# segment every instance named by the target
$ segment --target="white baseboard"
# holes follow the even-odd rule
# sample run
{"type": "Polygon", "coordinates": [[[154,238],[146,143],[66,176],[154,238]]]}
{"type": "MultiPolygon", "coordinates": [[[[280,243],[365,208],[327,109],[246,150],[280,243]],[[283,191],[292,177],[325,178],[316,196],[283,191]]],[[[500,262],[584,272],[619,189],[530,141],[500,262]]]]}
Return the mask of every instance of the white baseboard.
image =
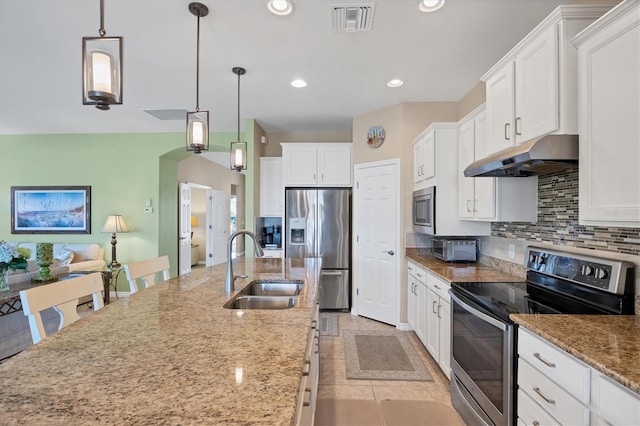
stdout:
{"type": "Polygon", "coordinates": [[[407,323],[400,322],[402,323],[398,324],[396,328],[403,331],[411,331],[413,330],[411,326],[407,323]]]}

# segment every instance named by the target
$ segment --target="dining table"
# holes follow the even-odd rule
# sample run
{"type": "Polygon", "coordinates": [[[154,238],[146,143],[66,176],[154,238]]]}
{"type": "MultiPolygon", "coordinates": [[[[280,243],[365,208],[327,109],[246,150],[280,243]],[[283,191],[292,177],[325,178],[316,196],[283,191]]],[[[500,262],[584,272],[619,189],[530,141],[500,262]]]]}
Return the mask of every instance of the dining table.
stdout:
{"type": "Polygon", "coordinates": [[[222,306],[238,292],[225,293],[225,264],[200,268],[121,298],[47,337],[39,343],[0,364],[0,423],[34,425],[157,424],[254,424],[289,425],[294,423],[311,321],[317,309],[321,259],[258,258],[240,257],[234,260],[233,269],[236,274],[248,276],[235,281],[237,291],[254,280],[303,280],[304,284],[294,307],[287,309],[228,309],[222,306]]]}

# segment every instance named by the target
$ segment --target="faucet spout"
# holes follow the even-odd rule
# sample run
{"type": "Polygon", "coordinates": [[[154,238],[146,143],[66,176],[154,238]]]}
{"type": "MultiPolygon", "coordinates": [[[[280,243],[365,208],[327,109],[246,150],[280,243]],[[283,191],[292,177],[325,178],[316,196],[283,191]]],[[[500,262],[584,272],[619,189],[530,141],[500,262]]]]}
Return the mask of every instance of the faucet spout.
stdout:
{"type": "Polygon", "coordinates": [[[261,257],[265,255],[257,240],[255,234],[250,231],[246,230],[239,230],[231,235],[228,240],[227,264],[225,284],[225,292],[230,293],[236,290],[234,285],[236,277],[233,272],[232,261],[232,243],[235,238],[240,235],[247,235],[251,237],[254,243],[256,257],[261,257]]]}

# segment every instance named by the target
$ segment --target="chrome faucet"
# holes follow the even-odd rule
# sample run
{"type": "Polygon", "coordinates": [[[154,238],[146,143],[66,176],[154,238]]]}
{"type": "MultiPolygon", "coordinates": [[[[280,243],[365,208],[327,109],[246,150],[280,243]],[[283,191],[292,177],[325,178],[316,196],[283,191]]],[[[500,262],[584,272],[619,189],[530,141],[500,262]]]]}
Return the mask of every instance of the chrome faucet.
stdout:
{"type": "Polygon", "coordinates": [[[235,291],[234,287],[235,279],[240,277],[245,278],[247,276],[234,276],[232,265],[232,243],[235,238],[239,235],[246,235],[250,236],[253,240],[255,249],[255,253],[257,257],[261,257],[265,255],[257,240],[255,234],[247,230],[239,230],[231,235],[228,240],[228,248],[227,265],[225,285],[225,292],[229,293],[235,291]]]}

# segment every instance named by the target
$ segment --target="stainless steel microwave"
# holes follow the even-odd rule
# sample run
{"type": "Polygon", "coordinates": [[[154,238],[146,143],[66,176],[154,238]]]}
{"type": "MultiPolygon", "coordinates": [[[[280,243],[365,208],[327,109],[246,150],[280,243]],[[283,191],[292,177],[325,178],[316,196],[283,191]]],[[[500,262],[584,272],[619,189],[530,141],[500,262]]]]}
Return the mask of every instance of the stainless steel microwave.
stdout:
{"type": "Polygon", "coordinates": [[[413,192],[412,207],[412,219],[414,232],[417,232],[431,235],[435,235],[436,231],[435,214],[435,199],[436,190],[435,185],[427,188],[419,190],[413,192]]]}

